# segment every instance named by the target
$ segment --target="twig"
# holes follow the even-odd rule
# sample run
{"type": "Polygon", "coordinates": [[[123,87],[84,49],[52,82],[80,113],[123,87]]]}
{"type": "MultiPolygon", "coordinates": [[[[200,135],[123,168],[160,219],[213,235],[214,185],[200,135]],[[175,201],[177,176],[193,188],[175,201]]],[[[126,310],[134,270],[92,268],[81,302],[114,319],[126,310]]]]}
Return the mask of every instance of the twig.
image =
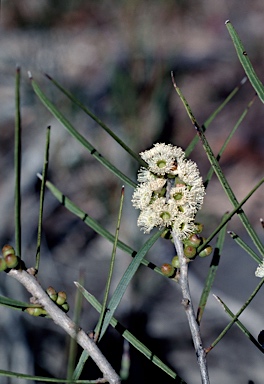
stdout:
{"type": "Polygon", "coordinates": [[[180,276],[179,283],[181,287],[183,297],[182,302],[184,306],[188,321],[196,353],[198,363],[200,370],[202,382],[204,384],[208,384],[210,383],[207,366],[206,358],[206,354],[202,344],[200,329],[196,319],[192,303],[189,286],[188,279],[188,262],[184,255],[182,242],[179,239],[177,234],[172,230],[172,235],[177,253],[180,263],[180,276]]]}
{"type": "Polygon", "coordinates": [[[55,323],[65,330],[72,338],[74,338],[79,345],[88,352],[103,374],[105,379],[107,379],[110,384],[120,384],[120,379],[110,364],[94,342],[84,331],[80,329],[76,332],[76,324],[51,300],[39,284],[35,277],[23,270],[19,270],[11,269],[8,273],[8,275],[14,278],[22,284],[39,302],[43,306],[55,323]]]}

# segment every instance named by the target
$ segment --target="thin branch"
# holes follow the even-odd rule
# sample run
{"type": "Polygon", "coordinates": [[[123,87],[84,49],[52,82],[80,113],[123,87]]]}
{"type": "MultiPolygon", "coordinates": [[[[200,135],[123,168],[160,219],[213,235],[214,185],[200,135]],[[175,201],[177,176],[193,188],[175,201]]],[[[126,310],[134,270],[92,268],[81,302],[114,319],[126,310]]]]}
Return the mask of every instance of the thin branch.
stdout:
{"type": "Polygon", "coordinates": [[[84,331],[80,329],[76,331],[76,325],[48,296],[37,281],[35,277],[23,270],[19,270],[11,269],[8,273],[8,275],[14,278],[22,284],[32,296],[36,298],[41,305],[43,306],[55,323],[65,330],[71,337],[75,339],[80,346],[89,353],[109,383],[114,384],[120,384],[120,379],[110,364],[94,342],[84,331]]]}
{"type": "Polygon", "coordinates": [[[205,351],[203,347],[199,326],[197,322],[192,303],[188,280],[188,262],[184,255],[182,242],[179,239],[177,234],[172,230],[172,235],[177,253],[180,263],[180,276],[179,283],[181,287],[183,299],[182,298],[182,303],[185,309],[194,345],[201,376],[202,382],[204,384],[210,384],[206,359],[206,355],[205,351]]]}

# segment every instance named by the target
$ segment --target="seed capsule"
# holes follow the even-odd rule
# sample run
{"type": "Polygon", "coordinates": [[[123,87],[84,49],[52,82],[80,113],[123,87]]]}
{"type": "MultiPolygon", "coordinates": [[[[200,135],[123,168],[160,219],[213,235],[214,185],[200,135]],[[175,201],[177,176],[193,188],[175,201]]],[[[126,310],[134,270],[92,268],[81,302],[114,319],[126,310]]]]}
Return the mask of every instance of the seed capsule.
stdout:
{"type": "Polygon", "coordinates": [[[165,276],[169,277],[173,277],[175,275],[176,271],[174,267],[171,264],[165,263],[161,266],[161,271],[165,276]]]}

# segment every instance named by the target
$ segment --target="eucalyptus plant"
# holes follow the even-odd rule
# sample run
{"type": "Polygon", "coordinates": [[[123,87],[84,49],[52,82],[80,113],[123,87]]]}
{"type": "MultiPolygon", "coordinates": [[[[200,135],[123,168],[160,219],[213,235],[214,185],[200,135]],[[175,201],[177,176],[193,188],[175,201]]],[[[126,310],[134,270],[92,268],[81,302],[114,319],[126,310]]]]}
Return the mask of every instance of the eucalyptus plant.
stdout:
{"type": "MultiPolygon", "coordinates": [[[[203,125],[199,125],[181,90],[177,85],[172,73],[172,84],[180,98],[195,129],[196,136],[185,150],[172,144],[153,143],[153,147],[137,154],[79,100],[48,74],[51,85],[59,89],[69,100],[80,108],[114,139],[139,165],[138,184],[122,172],[105,157],[82,135],[78,131],[46,95],[29,72],[29,76],[34,92],[42,103],[70,134],[77,141],[103,166],[129,188],[133,188],[132,205],[140,211],[137,224],[146,234],[153,232],[140,249],[136,250],[119,239],[119,233],[125,187],[121,188],[120,206],[114,235],[72,201],[48,179],[50,126],[47,133],[42,175],[38,175],[41,181],[40,203],[36,258],[29,267],[25,265],[21,252],[21,131],[20,104],[20,70],[18,67],[16,77],[15,171],[15,245],[3,245],[0,261],[0,270],[21,283],[32,296],[27,304],[7,297],[0,297],[0,304],[15,309],[23,310],[25,314],[50,318],[67,333],[82,347],[83,351],[77,365],[68,370],[68,377],[62,380],[21,374],[14,372],[0,371],[0,375],[44,382],[94,383],[98,382],[121,383],[120,374],[116,372],[100,350],[100,341],[110,325],[118,330],[118,320],[113,316],[140,265],[151,268],[154,279],[156,273],[175,282],[175,290],[180,290],[182,295],[182,304],[186,313],[201,376],[201,383],[210,383],[207,365],[207,356],[233,324],[237,325],[245,336],[263,353],[263,330],[260,334],[258,340],[251,334],[238,318],[255,296],[264,283],[264,246],[243,210],[243,205],[263,183],[264,179],[261,179],[239,203],[219,164],[219,160],[237,128],[246,115],[251,103],[246,108],[216,157],[206,139],[206,130],[223,108],[245,83],[245,78],[233,91],[203,125]],[[57,292],[53,287],[43,288],[38,281],[38,273],[41,268],[40,257],[43,209],[43,205],[46,187],[67,210],[80,219],[94,231],[112,243],[112,256],[109,265],[109,274],[105,286],[105,293],[103,303],[99,302],[84,286],[81,282],[74,282],[77,289],[92,306],[99,312],[98,322],[92,334],[88,334],[77,325],[67,314],[69,307],[65,291],[57,292]],[[233,313],[220,297],[216,298],[230,318],[230,323],[208,347],[204,345],[200,327],[203,315],[216,275],[218,264],[214,262],[210,265],[198,308],[195,310],[189,285],[188,267],[191,262],[199,262],[199,257],[216,257],[210,242],[217,237],[216,246],[217,252],[221,252],[224,244],[227,224],[234,216],[238,216],[253,242],[256,249],[251,248],[232,231],[228,232],[237,243],[256,263],[256,277],[262,278],[249,298],[237,313],[233,313]],[[196,216],[206,198],[206,189],[214,172],[233,207],[231,212],[223,214],[222,220],[206,239],[202,235],[203,224],[197,221],[196,216]],[[156,266],[145,258],[146,254],[161,236],[174,244],[176,253],[170,262],[156,266]],[[116,248],[122,249],[132,258],[110,299],[109,290],[113,274],[116,248]],[[206,181],[202,178],[197,164],[189,158],[193,149],[200,139],[211,166],[206,181]],[[95,361],[102,373],[102,378],[95,380],[79,380],[85,363],[89,356],[95,361]]],[[[231,23],[227,20],[226,25],[247,76],[262,102],[264,102],[264,89],[251,64],[242,43],[231,23]]],[[[187,383],[127,329],[123,328],[122,337],[178,383],[187,383]]],[[[123,380],[125,375],[121,373],[123,380]]]]}

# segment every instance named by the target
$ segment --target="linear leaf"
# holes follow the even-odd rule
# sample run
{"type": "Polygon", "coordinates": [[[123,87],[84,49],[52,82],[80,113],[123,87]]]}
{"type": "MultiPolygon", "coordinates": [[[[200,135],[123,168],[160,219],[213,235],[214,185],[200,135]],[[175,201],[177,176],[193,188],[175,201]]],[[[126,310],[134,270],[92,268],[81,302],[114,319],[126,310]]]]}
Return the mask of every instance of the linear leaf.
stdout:
{"type": "MultiPolygon", "coordinates": [[[[203,145],[204,149],[211,164],[221,184],[223,189],[228,197],[231,203],[235,207],[239,205],[236,197],[223,172],[203,132],[203,129],[199,125],[193,114],[189,105],[182,92],[173,79],[175,89],[184,105],[188,115],[198,134],[203,145]]],[[[263,256],[264,252],[264,247],[258,236],[253,228],[250,223],[246,215],[242,209],[237,213],[237,214],[252,240],[259,251],[263,256]]]]}
{"type": "Polygon", "coordinates": [[[136,183],[134,182],[128,177],[118,169],[109,161],[106,159],[78,132],[69,121],[56,107],[48,98],[42,91],[30,74],[31,83],[34,91],[41,101],[52,114],[74,138],[82,144],[90,153],[97,160],[103,165],[111,172],[114,174],[124,182],[134,188],[136,187],[136,183]]]}
{"type": "Polygon", "coordinates": [[[249,80],[259,97],[262,102],[263,104],[264,102],[264,87],[262,83],[256,73],[252,65],[245,49],[236,31],[233,26],[228,19],[225,24],[231,37],[237,53],[239,59],[249,80]]]}
{"type": "MultiPolygon", "coordinates": [[[[165,364],[150,350],[141,342],[130,332],[123,326],[113,317],[112,317],[110,321],[110,325],[114,328],[132,345],[149,359],[156,365],[166,372],[170,377],[176,378],[178,375],[173,371],[165,364]]],[[[75,284],[82,293],[88,302],[99,312],[101,312],[102,306],[96,298],[91,294],[82,286],[79,283],[75,282],[75,284]]],[[[183,384],[185,382],[181,379],[183,381],[178,382],[183,384]]]]}
{"type": "Polygon", "coordinates": [[[130,147],[125,144],[106,124],[93,113],[78,99],[70,92],[63,87],[63,86],[50,76],[47,73],[46,76],[64,95],[65,95],[75,104],[78,106],[90,117],[104,129],[118,144],[125,150],[136,160],[143,166],[146,165],[146,164],[139,155],[132,151],[130,147]]]}
{"type": "MultiPolygon", "coordinates": [[[[46,181],[46,186],[60,203],[68,210],[78,217],[87,225],[97,233],[108,240],[113,244],[115,238],[110,232],[100,225],[100,223],[91,217],[85,212],[82,210],[67,197],[54,186],[50,181],[46,181]]],[[[121,241],[119,239],[117,243],[118,248],[129,254],[130,256],[135,257],[138,251],[136,251],[121,241]]],[[[144,259],[143,258],[142,264],[150,268],[156,272],[162,274],[159,268],[154,264],[144,259]]],[[[38,174],[38,176],[41,180],[42,176],[38,174]]]]}

